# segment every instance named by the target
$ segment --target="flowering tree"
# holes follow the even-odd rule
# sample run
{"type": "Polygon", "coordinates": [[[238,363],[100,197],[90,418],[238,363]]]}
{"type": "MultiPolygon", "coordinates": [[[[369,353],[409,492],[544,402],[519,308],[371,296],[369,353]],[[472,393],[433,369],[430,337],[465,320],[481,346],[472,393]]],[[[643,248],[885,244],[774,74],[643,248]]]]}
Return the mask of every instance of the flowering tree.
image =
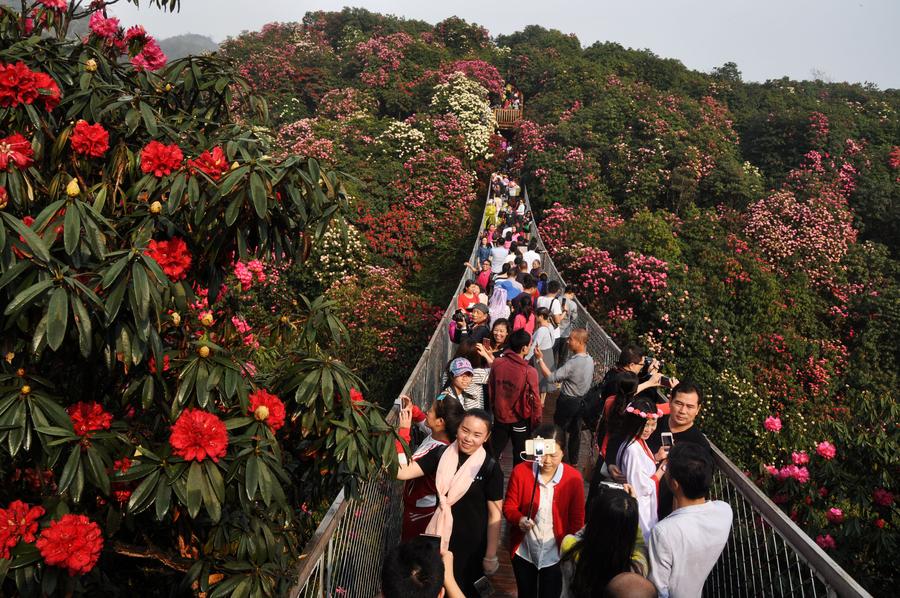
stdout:
{"type": "Polygon", "coordinates": [[[255,330],[229,308],[229,299],[272,273],[259,261],[302,263],[330,224],[349,208],[341,179],[298,155],[274,160],[262,100],[247,94],[247,85],[216,57],[192,57],[169,64],[153,39],[140,26],[126,30],[96,2],[88,9],[43,0],[31,18],[0,8],[0,302],[3,306],[0,377],[0,581],[3,594],[64,595],[191,586],[210,595],[282,595],[309,524],[308,504],[330,488],[369,475],[392,450],[385,423],[359,396],[360,381],[329,353],[347,337],[326,300],[295,295],[292,315],[275,327],[255,330]],[[246,359],[254,344],[289,340],[267,377],[246,359]],[[84,41],[65,39],[69,21],[90,12],[90,32],[84,41]],[[245,120],[238,122],[231,116],[237,106],[245,120]],[[321,449],[313,459],[307,447],[321,449]]]}
{"type": "Polygon", "coordinates": [[[470,79],[463,72],[455,72],[449,76],[447,82],[435,86],[431,106],[436,113],[448,113],[455,116],[465,140],[468,157],[471,160],[487,157],[490,140],[495,128],[493,116],[487,97],[488,93],[482,85],[470,79]]]}

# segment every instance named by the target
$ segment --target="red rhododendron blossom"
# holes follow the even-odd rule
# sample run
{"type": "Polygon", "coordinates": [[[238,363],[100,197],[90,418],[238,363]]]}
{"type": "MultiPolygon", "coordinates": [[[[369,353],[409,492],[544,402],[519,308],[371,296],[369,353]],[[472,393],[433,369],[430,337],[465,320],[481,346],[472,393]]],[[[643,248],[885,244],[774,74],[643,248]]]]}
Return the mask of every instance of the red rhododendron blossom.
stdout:
{"type": "Polygon", "coordinates": [[[35,81],[34,74],[22,61],[14,64],[0,64],[0,107],[14,107],[20,104],[31,104],[39,95],[35,81]]]}
{"type": "Polygon", "coordinates": [[[873,493],[873,498],[874,502],[878,505],[887,507],[892,505],[894,500],[894,496],[891,492],[887,490],[882,488],[877,488],[873,493]]]}
{"type": "Polygon", "coordinates": [[[14,548],[21,539],[27,542],[34,542],[39,525],[37,520],[46,512],[41,506],[30,506],[18,499],[9,504],[6,509],[0,509],[0,559],[10,559],[10,549],[14,548]]]}
{"type": "Polygon", "coordinates": [[[132,464],[132,460],[126,456],[121,459],[115,460],[113,466],[114,470],[121,474],[125,474],[131,468],[132,464]]]}
{"type": "Polygon", "coordinates": [[[141,170],[146,174],[151,173],[158,178],[168,175],[182,166],[183,154],[180,148],[175,144],[166,145],[158,141],[154,140],[148,143],[141,151],[141,170]]]}
{"type": "Polygon", "coordinates": [[[30,141],[19,133],[15,133],[0,140],[0,171],[8,170],[10,163],[20,170],[26,168],[32,164],[34,154],[30,141]]]}
{"type": "Polygon", "coordinates": [[[285,408],[283,402],[276,396],[262,389],[260,389],[249,395],[250,406],[249,411],[258,421],[264,421],[275,432],[285,424],[285,408]]]}
{"type": "Polygon", "coordinates": [[[117,36],[120,24],[119,19],[113,17],[107,18],[100,12],[94,12],[89,19],[89,27],[92,32],[99,37],[106,39],[111,39],[117,36]]]}
{"type": "Polygon", "coordinates": [[[886,523],[884,519],[880,518],[879,518],[874,521],[874,525],[880,529],[884,528],[886,523]]]}
{"type": "Polygon", "coordinates": [[[78,154],[94,157],[102,157],[109,147],[109,134],[101,124],[97,123],[92,125],[83,120],[79,120],[76,124],[74,128],[70,139],[73,151],[78,154]]]}
{"type": "Polygon", "coordinates": [[[792,452],[792,460],[795,465],[804,465],[809,463],[809,457],[805,450],[798,452],[792,452]]]}
{"type": "Polygon", "coordinates": [[[228,442],[227,432],[224,422],[215,415],[199,409],[189,408],[184,411],[172,427],[170,442],[174,453],[186,460],[204,461],[208,456],[216,462],[226,454],[228,442]]]}
{"type": "Polygon", "coordinates": [[[129,43],[133,41],[144,43],[149,37],[145,28],[141,25],[135,25],[127,29],[124,38],[125,42],[129,43]]]}
{"type": "MultiPolygon", "coordinates": [[[[151,373],[156,374],[157,372],[157,363],[154,357],[152,355],[148,361],[148,368],[151,373]]],[[[162,371],[164,372],[170,370],[170,359],[169,355],[163,355],[163,366],[162,371]]]]}
{"type": "Polygon", "coordinates": [[[206,150],[195,159],[188,161],[188,167],[193,175],[198,171],[205,174],[217,182],[224,173],[228,171],[230,167],[222,147],[216,146],[211,151],[206,150]]]}
{"type": "Polygon", "coordinates": [[[350,398],[352,402],[363,402],[364,398],[361,392],[355,388],[350,390],[350,398]]]}
{"type": "Polygon", "coordinates": [[[51,10],[62,11],[66,10],[67,6],[67,0],[38,0],[38,3],[42,5],[51,10]]]}
{"type": "Polygon", "coordinates": [[[52,522],[49,527],[42,531],[36,545],[47,564],[66,568],[70,576],[85,574],[92,570],[99,558],[103,544],[103,539],[100,527],[83,515],[65,514],[60,520],[52,522]]]}
{"type": "Polygon", "coordinates": [[[827,510],[825,515],[828,521],[834,524],[841,524],[844,520],[844,514],[842,509],[833,507],[827,510]]]}
{"type": "Polygon", "coordinates": [[[83,437],[90,437],[94,431],[110,429],[112,421],[112,415],[104,410],[102,406],[96,402],[78,402],[68,407],[67,411],[71,419],[76,434],[83,437]]]}
{"type": "Polygon", "coordinates": [[[826,440],[816,445],[816,453],[827,460],[830,460],[834,458],[836,454],[836,447],[826,440]]]}
{"type": "Polygon", "coordinates": [[[149,38],[140,53],[133,57],[131,61],[132,65],[139,71],[145,70],[154,71],[161,69],[166,65],[167,58],[157,43],[153,38],[149,38]]]}
{"type": "Polygon", "coordinates": [[[768,416],[764,422],[764,426],[767,431],[774,432],[779,432],[782,428],[782,423],[780,417],[768,416]]]}
{"type": "Polygon", "coordinates": [[[192,262],[191,255],[184,240],[176,237],[166,241],[151,240],[148,247],[146,254],[157,262],[170,280],[177,282],[185,278],[192,262]]]}
{"type": "Polygon", "coordinates": [[[816,536],[816,543],[822,548],[826,550],[836,548],[836,543],[834,539],[828,534],[823,535],[816,536]]]}
{"type": "Polygon", "coordinates": [[[51,111],[59,105],[61,97],[61,92],[55,80],[47,74],[39,73],[34,73],[35,87],[40,91],[39,98],[43,103],[46,110],[51,111]]]}

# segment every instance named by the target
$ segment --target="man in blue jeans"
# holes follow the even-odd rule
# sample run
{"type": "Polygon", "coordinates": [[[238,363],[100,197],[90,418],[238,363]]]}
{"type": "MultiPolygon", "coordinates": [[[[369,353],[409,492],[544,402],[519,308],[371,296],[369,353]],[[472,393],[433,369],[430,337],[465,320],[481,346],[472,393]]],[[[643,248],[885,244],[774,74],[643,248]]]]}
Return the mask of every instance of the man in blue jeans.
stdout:
{"type": "Polygon", "coordinates": [[[550,384],[560,383],[560,394],[557,400],[554,418],[554,423],[566,431],[568,438],[568,446],[565,452],[565,461],[572,465],[577,465],[580,446],[580,438],[583,415],[582,410],[583,398],[589,391],[593,382],[594,360],[586,351],[589,333],[583,328],[576,328],[571,331],[567,345],[572,354],[566,362],[554,372],[551,372],[544,362],[541,350],[536,347],[534,353],[537,365],[550,384]]]}

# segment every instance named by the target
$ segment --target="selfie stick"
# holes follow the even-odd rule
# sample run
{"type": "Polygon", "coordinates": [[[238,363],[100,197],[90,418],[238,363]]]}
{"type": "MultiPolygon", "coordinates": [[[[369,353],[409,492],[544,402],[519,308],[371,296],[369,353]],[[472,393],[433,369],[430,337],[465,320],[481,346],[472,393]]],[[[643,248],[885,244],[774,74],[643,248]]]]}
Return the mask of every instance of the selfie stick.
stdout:
{"type": "Polygon", "coordinates": [[[538,484],[538,479],[540,472],[542,461],[543,455],[537,456],[535,461],[538,467],[538,471],[535,475],[535,477],[531,496],[528,519],[534,520],[532,513],[534,509],[534,500],[538,484]]]}

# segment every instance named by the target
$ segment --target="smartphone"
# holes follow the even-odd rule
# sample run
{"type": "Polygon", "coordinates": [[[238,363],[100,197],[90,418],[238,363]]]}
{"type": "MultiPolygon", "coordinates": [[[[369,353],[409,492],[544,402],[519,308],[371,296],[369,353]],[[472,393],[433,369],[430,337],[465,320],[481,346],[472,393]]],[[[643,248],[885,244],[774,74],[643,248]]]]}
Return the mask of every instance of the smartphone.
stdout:
{"type": "Polygon", "coordinates": [[[490,581],[486,576],[482,576],[482,577],[475,581],[473,585],[478,593],[478,596],[482,598],[488,598],[494,596],[495,592],[493,587],[490,581]]]}
{"type": "Polygon", "coordinates": [[[482,344],[489,350],[492,349],[492,341],[490,338],[486,337],[482,340],[482,344]]]}
{"type": "Polygon", "coordinates": [[[434,547],[438,551],[440,551],[441,540],[441,536],[423,533],[424,534],[420,534],[420,537],[428,541],[428,543],[434,547]]]}
{"type": "Polygon", "coordinates": [[[674,443],[673,436],[672,432],[661,432],[661,438],[662,446],[668,450],[670,450],[674,443]]]}
{"type": "Polygon", "coordinates": [[[660,381],[661,386],[668,388],[672,388],[673,386],[670,378],[666,376],[661,376],[660,381]]]}
{"type": "Polygon", "coordinates": [[[556,442],[552,439],[535,438],[526,440],[525,452],[529,456],[539,457],[545,455],[551,455],[556,454],[557,450],[556,442]]]}
{"type": "Polygon", "coordinates": [[[411,401],[409,398],[404,396],[405,397],[401,397],[401,409],[407,409],[410,407],[411,401]]]}

